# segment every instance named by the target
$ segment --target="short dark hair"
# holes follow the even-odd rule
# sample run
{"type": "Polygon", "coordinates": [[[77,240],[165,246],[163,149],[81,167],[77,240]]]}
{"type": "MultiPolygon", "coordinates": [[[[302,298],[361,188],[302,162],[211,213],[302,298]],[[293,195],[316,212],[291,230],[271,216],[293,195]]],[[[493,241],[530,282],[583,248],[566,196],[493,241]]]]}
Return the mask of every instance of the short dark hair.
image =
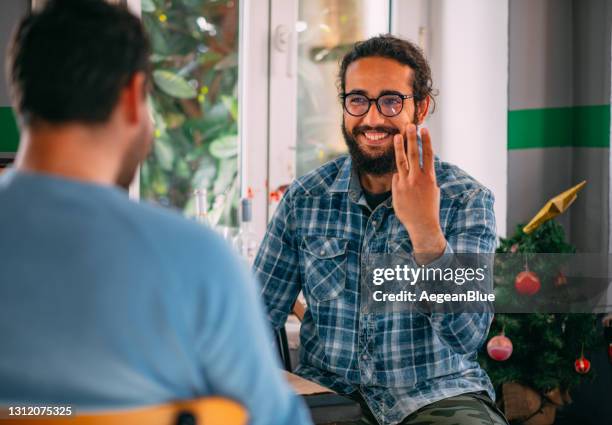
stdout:
{"type": "Polygon", "coordinates": [[[119,98],[120,93],[137,72],[144,72],[149,79],[149,41],[138,18],[129,12],[126,7],[111,5],[102,0],[50,0],[40,12],[32,12],[22,20],[15,31],[8,50],[7,65],[7,76],[13,104],[23,125],[33,125],[40,121],[56,124],[74,122],[93,124],[107,121],[119,98]]]}
{"type": "Polygon", "coordinates": [[[338,78],[340,87],[341,95],[345,93],[345,79],[348,66],[359,59],[370,57],[380,57],[392,59],[402,64],[410,66],[413,70],[414,76],[412,83],[415,103],[425,99],[429,96],[435,104],[434,95],[433,84],[430,67],[421,48],[414,43],[388,34],[384,34],[370,38],[366,40],[355,43],[349,52],[346,53],[341,62],[338,78]]]}

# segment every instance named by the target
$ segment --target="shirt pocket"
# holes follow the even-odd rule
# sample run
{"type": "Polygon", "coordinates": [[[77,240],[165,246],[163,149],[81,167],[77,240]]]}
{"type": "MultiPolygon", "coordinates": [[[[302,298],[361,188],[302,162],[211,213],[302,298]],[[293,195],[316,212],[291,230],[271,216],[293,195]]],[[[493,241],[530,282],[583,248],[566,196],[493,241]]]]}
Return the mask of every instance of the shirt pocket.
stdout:
{"type": "Polygon", "coordinates": [[[347,254],[346,252],[348,240],[339,238],[333,238],[322,236],[307,236],[303,238],[302,245],[305,279],[307,289],[316,301],[321,302],[328,301],[337,298],[344,291],[346,276],[347,254]]]}

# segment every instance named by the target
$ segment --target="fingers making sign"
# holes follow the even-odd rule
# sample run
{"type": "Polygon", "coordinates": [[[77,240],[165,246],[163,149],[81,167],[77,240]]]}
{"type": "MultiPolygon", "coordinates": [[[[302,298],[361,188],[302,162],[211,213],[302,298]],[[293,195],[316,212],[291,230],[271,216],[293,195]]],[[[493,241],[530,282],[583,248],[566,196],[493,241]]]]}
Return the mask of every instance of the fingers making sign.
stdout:
{"type": "Polygon", "coordinates": [[[434,155],[429,131],[425,128],[421,129],[422,149],[422,167],[419,161],[419,153],[417,139],[417,127],[413,124],[408,124],[405,129],[405,133],[407,149],[405,148],[404,137],[400,134],[395,135],[393,140],[394,144],[397,172],[393,175],[392,186],[392,193],[393,207],[397,217],[407,230],[412,242],[416,259],[420,263],[426,263],[438,257],[445,251],[446,241],[440,227],[439,215],[440,207],[440,191],[437,185],[434,164],[434,155]]]}

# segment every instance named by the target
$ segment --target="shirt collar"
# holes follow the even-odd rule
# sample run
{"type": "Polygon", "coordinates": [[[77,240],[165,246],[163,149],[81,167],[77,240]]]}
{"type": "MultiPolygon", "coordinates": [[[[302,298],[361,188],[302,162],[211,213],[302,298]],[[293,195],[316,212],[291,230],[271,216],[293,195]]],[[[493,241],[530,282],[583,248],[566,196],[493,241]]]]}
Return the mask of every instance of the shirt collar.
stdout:
{"type": "Polygon", "coordinates": [[[337,176],[329,190],[333,193],[348,193],[349,198],[356,203],[365,205],[367,208],[367,203],[364,197],[358,173],[353,166],[351,157],[347,156],[337,176]]]}
{"type": "MultiPolygon", "coordinates": [[[[352,159],[348,154],[336,178],[328,190],[333,193],[347,193],[352,201],[358,203],[363,196],[363,193],[359,177],[357,172],[352,165],[352,159]]],[[[439,179],[441,170],[441,162],[438,156],[434,154],[434,167],[438,179],[439,179]]],[[[391,208],[392,202],[391,196],[381,204],[391,208]]],[[[419,141],[419,150],[421,149],[420,140],[419,141]]],[[[363,202],[367,205],[364,197],[363,202]]]]}
{"type": "MultiPolygon", "coordinates": [[[[347,156],[334,181],[328,190],[333,193],[336,192],[348,192],[352,183],[353,178],[352,175],[353,174],[351,157],[347,155],[347,156]]],[[[357,177],[357,183],[359,186],[359,181],[357,177]]]]}

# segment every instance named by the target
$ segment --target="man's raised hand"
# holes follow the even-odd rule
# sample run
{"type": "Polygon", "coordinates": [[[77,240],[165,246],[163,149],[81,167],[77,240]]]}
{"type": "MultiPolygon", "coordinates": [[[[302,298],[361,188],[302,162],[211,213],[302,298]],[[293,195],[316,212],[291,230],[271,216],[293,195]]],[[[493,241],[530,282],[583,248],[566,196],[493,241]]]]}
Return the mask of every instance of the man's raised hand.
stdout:
{"type": "Polygon", "coordinates": [[[436,181],[433,150],[429,133],[425,127],[421,131],[423,165],[419,164],[419,156],[416,125],[412,124],[407,124],[405,131],[407,142],[407,153],[404,147],[404,137],[400,134],[395,135],[393,140],[394,144],[397,172],[393,175],[392,184],[392,197],[395,214],[406,229],[412,242],[415,255],[428,254],[423,260],[427,261],[436,258],[444,252],[446,245],[446,241],[440,227],[439,217],[440,203],[440,191],[436,181]]]}

